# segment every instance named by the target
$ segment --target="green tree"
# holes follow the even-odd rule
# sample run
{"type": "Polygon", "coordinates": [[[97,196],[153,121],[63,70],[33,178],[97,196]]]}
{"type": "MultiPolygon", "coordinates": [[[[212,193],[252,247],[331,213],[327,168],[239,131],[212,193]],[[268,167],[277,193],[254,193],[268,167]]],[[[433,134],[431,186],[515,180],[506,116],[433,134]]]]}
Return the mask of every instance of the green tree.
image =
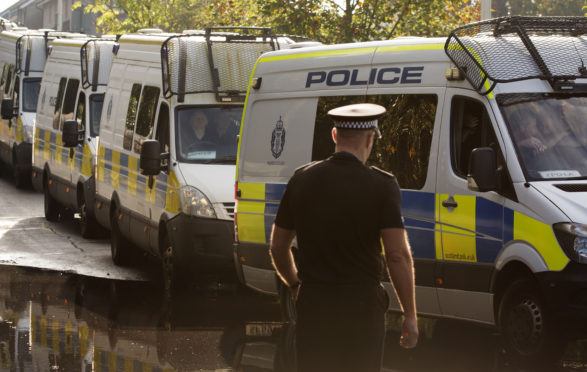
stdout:
{"type": "MultiPolygon", "coordinates": [[[[203,5],[199,2],[192,0],[95,0],[90,4],[85,6],[84,12],[97,14],[97,31],[106,34],[114,34],[135,32],[142,28],[159,28],[166,31],[176,31],[191,28],[193,15],[201,12],[203,5]]],[[[73,10],[81,6],[81,1],[73,4],[73,10]]]]}

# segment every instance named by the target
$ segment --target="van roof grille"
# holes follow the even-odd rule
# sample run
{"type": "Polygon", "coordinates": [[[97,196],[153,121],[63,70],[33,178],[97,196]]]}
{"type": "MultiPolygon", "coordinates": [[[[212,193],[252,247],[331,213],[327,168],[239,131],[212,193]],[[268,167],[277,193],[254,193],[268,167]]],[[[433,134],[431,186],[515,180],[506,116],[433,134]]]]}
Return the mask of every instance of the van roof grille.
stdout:
{"type": "Polygon", "coordinates": [[[448,56],[465,75],[470,83],[482,94],[487,94],[493,90],[496,84],[537,78],[547,80],[555,90],[569,89],[576,78],[587,78],[587,37],[587,17],[517,17],[504,17],[475,23],[458,28],[451,32],[445,45],[445,51],[448,56]]]}
{"type": "Polygon", "coordinates": [[[162,45],[161,53],[164,95],[168,98],[174,95],[178,95],[178,100],[182,102],[184,94],[199,93],[215,93],[217,101],[224,102],[244,101],[251,73],[255,62],[262,53],[272,51],[278,48],[276,37],[269,28],[246,27],[225,27],[223,28],[207,28],[204,35],[175,35],[168,38],[162,45]]]}
{"type": "Polygon", "coordinates": [[[554,186],[564,191],[569,192],[587,192],[587,184],[555,184],[554,186]]]}

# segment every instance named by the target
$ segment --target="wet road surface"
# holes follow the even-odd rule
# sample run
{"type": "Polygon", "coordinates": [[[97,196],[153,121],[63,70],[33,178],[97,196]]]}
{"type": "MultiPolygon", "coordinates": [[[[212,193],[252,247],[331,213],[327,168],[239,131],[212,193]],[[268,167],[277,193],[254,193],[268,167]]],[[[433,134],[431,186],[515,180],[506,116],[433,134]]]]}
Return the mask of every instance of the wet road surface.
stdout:
{"type": "MultiPolygon", "coordinates": [[[[277,301],[241,287],[231,273],[201,275],[186,281],[184,288],[169,299],[161,293],[157,264],[146,259],[134,268],[118,268],[111,263],[109,239],[85,240],[79,235],[76,220],[70,220],[59,223],[49,223],[43,219],[43,196],[32,191],[16,190],[8,180],[0,179],[0,321],[0,371],[110,371],[295,371],[294,327],[282,322],[277,301]]],[[[405,350],[398,347],[398,318],[389,313],[383,371],[587,371],[587,340],[573,341],[567,348],[563,359],[551,365],[526,365],[507,358],[499,345],[499,338],[493,330],[469,324],[444,320],[420,319],[421,339],[417,349],[405,350]]]]}

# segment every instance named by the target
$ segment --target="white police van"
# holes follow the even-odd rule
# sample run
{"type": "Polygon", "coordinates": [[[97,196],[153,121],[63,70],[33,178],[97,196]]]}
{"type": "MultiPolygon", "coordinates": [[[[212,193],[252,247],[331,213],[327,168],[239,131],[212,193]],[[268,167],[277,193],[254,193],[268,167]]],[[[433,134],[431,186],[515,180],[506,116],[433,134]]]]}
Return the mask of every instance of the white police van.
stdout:
{"type": "MultiPolygon", "coordinates": [[[[486,21],[457,29],[447,38],[398,38],[393,40],[280,51],[261,55],[252,76],[242,123],[236,174],[235,259],[240,278],[250,288],[273,295],[286,294],[273,270],[268,252],[270,232],[283,191],[294,170],[302,164],[328,157],[333,151],[327,110],[350,103],[371,102],[385,106],[389,112],[379,123],[384,137],[376,142],[369,163],[395,174],[402,190],[402,211],[415,262],[417,307],[420,315],[458,319],[499,327],[509,350],[525,358],[555,356],[566,344],[553,336],[563,330],[585,331],[587,308],[587,70],[587,45],[585,17],[537,18],[512,17],[486,21]]],[[[283,295],[283,309],[293,317],[289,296],[283,295]]],[[[354,200],[341,200],[352,212],[354,200]]],[[[390,310],[399,310],[399,303],[394,299],[390,310]]]]}
{"type": "Polygon", "coordinates": [[[32,182],[36,190],[44,191],[44,208],[46,220],[55,221],[66,211],[79,212],[81,233],[85,238],[96,234],[98,227],[92,213],[95,182],[93,174],[97,149],[97,139],[105,90],[110,70],[115,42],[113,39],[100,39],[85,37],[72,39],[57,39],[49,43],[49,53],[43,75],[37,109],[34,140],[32,182]]]}
{"type": "Polygon", "coordinates": [[[232,258],[234,195],[233,187],[238,134],[248,79],[258,55],[279,48],[269,29],[239,28],[228,28],[202,31],[187,31],[182,34],[164,34],[155,30],[144,30],[139,34],[124,35],[119,38],[106,91],[100,126],[96,184],[95,217],[100,224],[110,229],[112,259],[118,265],[134,264],[134,246],[161,259],[166,289],[170,290],[179,267],[194,269],[198,264],[202,267],[233,267],[232,258]]]}
{"type": "Polygon", "coordinates": [[[1,166],[12,170],[17,188],[23,187],[30,182],[33,128],[40,82],[45,62],[48,38],[46,33],[33,30],[21,29],[10,31],[4,31],[0,33],[0,62],[2,66],[1,90],[2,99],[0,131],[0,158],[1,166]]]}

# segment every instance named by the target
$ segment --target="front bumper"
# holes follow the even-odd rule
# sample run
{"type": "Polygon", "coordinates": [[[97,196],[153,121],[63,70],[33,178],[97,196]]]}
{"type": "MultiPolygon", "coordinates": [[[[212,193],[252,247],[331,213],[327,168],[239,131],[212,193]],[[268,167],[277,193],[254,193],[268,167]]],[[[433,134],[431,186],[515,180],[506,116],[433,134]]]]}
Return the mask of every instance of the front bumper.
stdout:
{"type": "Polygon", "coordinates": [[[191,268],[195,266],[214,269],[225,268],[234,269],[232,246],[234,239],[234,225],[233,221],[204,218],[179,214],[168,221],[167,226],[170,240],[173,245],[176,265],[186,268],[191,268]]]}
{"type": "Polygon", "coordinates": [[[262,293],[278,295],[279,291],[279,279],[273,267],[269,251],[269,247],[267,244],[243,243],[238,242],[234,246],[234,259],[238,276],[242,283],[248,287],[262,293]]]}
{"type": "Polygon", "coordinates": [[[536,274],[546,301],[557,318],[561,321],[561,325],[573,334],[579,336],[583,336],[587,335],[587,265],[570,262],[564,270],[557,272],[545,272],[536,274]]]}

